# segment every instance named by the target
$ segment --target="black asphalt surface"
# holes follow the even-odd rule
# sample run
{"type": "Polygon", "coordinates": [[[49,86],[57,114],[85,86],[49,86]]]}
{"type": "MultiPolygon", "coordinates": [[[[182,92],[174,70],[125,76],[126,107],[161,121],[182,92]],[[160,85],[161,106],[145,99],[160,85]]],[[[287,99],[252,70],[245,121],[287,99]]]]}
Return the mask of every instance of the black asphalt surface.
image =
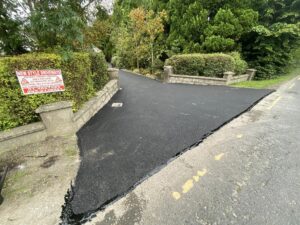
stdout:
{"type": "Polygon", "coordinates": [[[165,164],[172,158],[191,146],[199,142],[206,136],[232,119],[248,109],[259,100],[271,92],[270,90],[243,89],[221,86],[198,86],[178,84],[165,84],[152,80],[121,71],[120,78],[121,90],[115,95],[109,103],[78,132],[78,136],[82,160],[75,184],[73,201],[71,202],[74,213],[79,214],[98,209],[110,201],[126,192],[137,183],[158,167],[165,164]],[[123,103],[123,107],[113,108],[111,103],[123,103]]]}

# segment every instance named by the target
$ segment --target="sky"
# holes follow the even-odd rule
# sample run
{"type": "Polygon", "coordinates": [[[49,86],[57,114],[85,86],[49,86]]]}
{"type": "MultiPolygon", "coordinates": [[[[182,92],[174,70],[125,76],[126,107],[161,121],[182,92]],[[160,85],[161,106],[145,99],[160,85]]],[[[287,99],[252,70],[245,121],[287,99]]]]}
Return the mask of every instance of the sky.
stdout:
{"type": "Polygon", "coordinates": [[[103,0],[102,2],[103,6],[104,6],[108,9],[110,9],[108,10],[112,9],[113,4],[113,0],[103,0]]]}

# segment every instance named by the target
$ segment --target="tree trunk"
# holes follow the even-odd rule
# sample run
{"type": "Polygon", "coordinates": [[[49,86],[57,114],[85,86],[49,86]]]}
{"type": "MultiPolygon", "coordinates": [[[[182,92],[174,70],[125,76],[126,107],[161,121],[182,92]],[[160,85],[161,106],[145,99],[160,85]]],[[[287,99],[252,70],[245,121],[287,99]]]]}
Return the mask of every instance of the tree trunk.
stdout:
{"type": "Polygon", "coordinates": [[[136,50],[135,48],[136,53],[136,57],[137,69],[139,69],[139,58],[137,50],[138,48],[138,43],[134,44],[136,45],[136,50]]]}
{"type": "Polygon", "coordinates": [[[151,43],[151,74],[153,74],[154,60],[154,45],[155,44],[151,43]]]}

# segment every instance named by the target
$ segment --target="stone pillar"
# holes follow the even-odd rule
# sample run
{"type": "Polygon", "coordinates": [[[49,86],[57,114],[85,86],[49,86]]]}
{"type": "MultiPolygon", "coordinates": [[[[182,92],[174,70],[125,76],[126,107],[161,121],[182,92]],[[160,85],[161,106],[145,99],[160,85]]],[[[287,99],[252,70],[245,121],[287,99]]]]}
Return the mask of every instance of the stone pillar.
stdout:
{"type": "Polygon", "coordinates": [[[226,79],[226,84],[230,84],[231,80],[235,74],[236,73],[232,72],[228,71],[229,72],[225,72],[223,76],[224,79],[226,79]]]}
{"type": "Polygon", "coordinates": [[[118,80],[118,88],[120,87],[119,82],[119,69],[113,68],[108,68],[108,72],[110,80],[118,80]]]}
{"type": "Polygon", "coordinates": [[[46,128],[46,131],[48,136],[56,137],[63,136],[70,136],[75,134],[76,132],[76,127],[74,122],[73,121],[73,117],[72,104],[71,102],[61,101],[63,102],[59,102],[40,106],[35,112],[39,114],[42,120],[42,121],[46,128]]]}
{"type": "Polygon", "coordinates": [[[119,77],[119,74],[118,76],[119,69],[113,68],[108,68],[108,73],[111,81],[112,80],[117,79],[118,81],[119,77]]]}
{"type": "Polygon", "coordinates": [[[249,76],[248,79],[249,81],[253,79],[257,71],[258,70],[252,69],[247,69],[246,72],[249,76]]]}
{"type": "Polygon", "coordinates": [[[171,66],[164,66],[164,82],[168,83],[169,77],[169,76],[173,74],[173,67],[171,66]]]}

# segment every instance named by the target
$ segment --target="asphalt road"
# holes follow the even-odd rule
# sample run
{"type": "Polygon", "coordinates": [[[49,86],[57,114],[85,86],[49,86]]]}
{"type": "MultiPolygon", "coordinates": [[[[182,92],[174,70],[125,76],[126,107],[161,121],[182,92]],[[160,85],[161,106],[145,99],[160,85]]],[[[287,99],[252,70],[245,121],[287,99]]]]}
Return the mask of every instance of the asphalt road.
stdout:
{"type": "Polygon", "coordinates": [[[173,84],[166,84],[120,71],[120,77],[121,89],[106,106],[78,132],[78,136],[82,160],[75,184],[75,193],[72,206],[75,215],[96,209],[128,191],[136,184],[160,166],[164,165],[172,158],[191,146],[199,142],[210,133],[246,110],[271,91],[263,90],[243,89],[219,86],[200,86],[173,84]],[[112,103],[122,103],[123,107],[112,107],[112,103]]]}
{"type": "Polygon", "coordinates": [[[264,99],[251,110],[223,127],[205,140],[197,147],[185,153],[131,191],[127,195],[100,212],[88,225],[225,225],[300,225],[300,101],[300,78],[288,83],[275,92],[264,99]]]}

